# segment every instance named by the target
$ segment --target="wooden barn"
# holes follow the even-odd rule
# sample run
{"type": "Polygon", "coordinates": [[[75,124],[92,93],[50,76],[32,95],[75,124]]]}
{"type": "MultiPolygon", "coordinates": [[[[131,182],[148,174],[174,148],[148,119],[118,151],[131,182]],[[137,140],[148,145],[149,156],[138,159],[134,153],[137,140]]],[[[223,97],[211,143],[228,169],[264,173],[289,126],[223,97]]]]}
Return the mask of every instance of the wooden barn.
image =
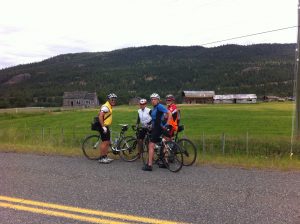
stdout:
{"type": "Polygon", "coordinates": [[[183,99],[183,103],[190,104],[203,104],[212,103],[214,102],[214,98],[215,92],[213,91],[183,91],[182,93],[183,99]]]}
{"type": "Polygon", "coordinates": [[[64,92],[63,99],[63,107],[74,107],[79,108],[96,107],[100,104],[99,103],[96,92],[79,91],[75,91],[73,92],[64,92]]]}

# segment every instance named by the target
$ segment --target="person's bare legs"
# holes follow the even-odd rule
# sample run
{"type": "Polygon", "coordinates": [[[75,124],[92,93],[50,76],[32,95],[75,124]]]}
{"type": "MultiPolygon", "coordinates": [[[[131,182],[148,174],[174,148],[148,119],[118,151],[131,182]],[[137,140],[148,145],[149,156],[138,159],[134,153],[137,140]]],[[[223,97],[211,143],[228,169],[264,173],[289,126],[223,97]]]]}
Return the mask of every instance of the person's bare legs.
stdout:
{"type": "Polygon", "coordinates": [[[108,152],[110,141],[103,141],[102,143],[101,141],[100,148],[100,156],[104,156],[108,154],[108,152]]]}
{"type": "Polygon", "coordinates": [[[153,162],[154,152],[155,143],[151,142],[150,142],[148,146],[149,150],[148,155],[148,165],[151,166],[152,166],[153,162]]]}

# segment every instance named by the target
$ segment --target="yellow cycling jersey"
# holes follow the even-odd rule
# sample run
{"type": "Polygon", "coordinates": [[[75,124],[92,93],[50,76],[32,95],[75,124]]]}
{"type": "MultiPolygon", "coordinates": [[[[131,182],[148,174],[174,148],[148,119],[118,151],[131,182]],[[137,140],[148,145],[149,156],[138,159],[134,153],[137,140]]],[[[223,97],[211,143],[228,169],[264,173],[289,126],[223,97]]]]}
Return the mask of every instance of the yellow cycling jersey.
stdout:
{"type": "Polygon", "coordinates": [[[102,105],[100,111],[101,111],[105,112],[104,117],[104,126],[108,126],[112,124],[112,107],[110,103],[109,102],[108,100],[106,103],[102,105]],[[108,111],[104,110],[107,108],[108,108],[108,111]]]}

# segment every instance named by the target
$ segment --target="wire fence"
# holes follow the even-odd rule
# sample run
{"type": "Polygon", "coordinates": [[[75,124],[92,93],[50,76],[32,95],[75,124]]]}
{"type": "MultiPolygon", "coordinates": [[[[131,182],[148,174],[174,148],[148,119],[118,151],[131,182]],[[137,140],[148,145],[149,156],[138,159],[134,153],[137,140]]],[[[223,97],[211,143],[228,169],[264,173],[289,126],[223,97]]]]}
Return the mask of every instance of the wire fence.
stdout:
{"type": "MultiPolygon", "coordinates": [[[[234,136],[223,133],[219,135],[207,135],[206,136],[204,132],[201,137],[196,140],[196,144],[197,144],[204,155],[206,154],[217,155],[215,154],[224,155],[236,155],[259,156],[264,156],[268,157],[272,156],[281,157],[286,156],[290,156],[290,152],[291,144],[289,138],[285,138],[263,137],[251,136],[247,131],[244,135],[234,136]]],[[[300,158],[300,144],[295,142],[293,146],[294,150],[294,156],[300,158]]]]}
{"type": "MultiPolygon", "coordinates": [[[[283,137],[282,138],[276,137],[262,137],[252,136],[246,131],[243,135],[235,136],[224,133],[217,135],[208,135],[204,133],[200,134],[198,137],[191,139],[195,144],[200,153],[204,155],[236,155],[259,156],[267,156],[265,157],[274,156],[279,157],[288,156],[290,153],[291,143],[289,138],[283,137]]],[[[88,135],[93,134],[97,134],[97,132],[77,127],[68,128],[62,127],[27,127],[19,128],[12,127],[8,128],[0,128],[0,144],[37,146],[46,147],[80,148],[83,140],[88,135]]],[[[293,149],[294,157],[300,158],[300,143],[294,142],[293,149]]],[[[112,130],[112,140],[116,137],[118,130],[112,130]]],[[[127,135],[135,135],[131,132],[128,132],[127,135]]]]}

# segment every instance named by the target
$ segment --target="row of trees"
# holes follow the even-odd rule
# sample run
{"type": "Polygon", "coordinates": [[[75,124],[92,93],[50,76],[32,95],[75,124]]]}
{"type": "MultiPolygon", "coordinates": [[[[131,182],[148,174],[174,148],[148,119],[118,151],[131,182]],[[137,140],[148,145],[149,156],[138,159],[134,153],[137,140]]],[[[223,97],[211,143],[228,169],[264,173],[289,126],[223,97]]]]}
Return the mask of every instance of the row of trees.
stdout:
{"type": "Polygon", "coordinates": [[[269,95],[292,96],[293,92],[294,44],[263,44],[247,46],[229,45],[213,48],[195,47],[183,47],[155,46],[135,48],[130,48],[104,53],[83,53],[62,55],[48,59],[42,62],[29,64],[0,70],[0,107],[31,106],[61,106],[63,91],[73,91],[77,90],[96,91],[102,100],[108,92],[115,91],[120,97],[120,103],[128,103],[128,99],[136,96],[147,97],[154,91],[159,92],[162,96],[170,92],[180,98],[182,90],[214,90],[218,94],[245,93],[255,93],[259,95],[269,95]],[[4,84],[15,75],[29,73],[31,78],[22,82],[11,85],[4,84]]]}

